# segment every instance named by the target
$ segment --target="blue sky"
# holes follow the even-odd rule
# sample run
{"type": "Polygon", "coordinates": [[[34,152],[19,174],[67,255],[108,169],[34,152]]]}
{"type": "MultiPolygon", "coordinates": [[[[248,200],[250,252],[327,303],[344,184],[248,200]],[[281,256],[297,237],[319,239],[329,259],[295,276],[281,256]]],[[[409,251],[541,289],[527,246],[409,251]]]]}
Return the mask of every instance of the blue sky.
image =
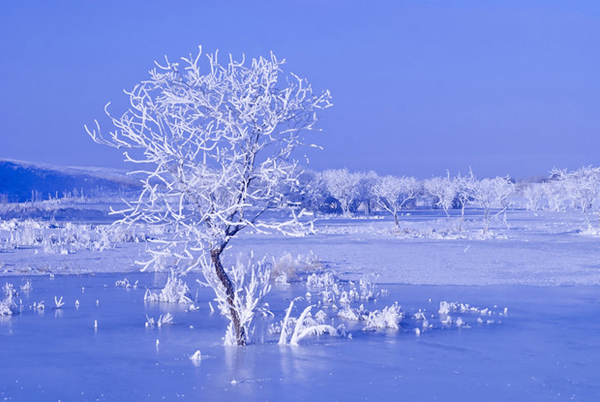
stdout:
{"type": "Polygon", "coordinates": [[[6,1],[0,2],[0,111],[0,157],[64,165],[123,166],[119,151],[94,144],[82,127],[104,117],[103,106],[111,100],[115,114],[128,106],[123,90],[148,77],[147,71],[166,54],[172,59],[194,52],[200,43],[205,51],[254,57],[272,52],[288,61],[287,70],[307,78],[317,90],[330,88],[335,106],[324,113],[320,124],[323,132],[310,138],[326,149],[309,154],[314,169],[339,168],[424,177],[467,171],[471,166],[478,177],[510,174],[517,177],[545,174],[552,166],[574,168],[584,165],[600,165],[600,2],[572,0],[464,1],[330,1],[326,0],[282,1],[6,1]]]}

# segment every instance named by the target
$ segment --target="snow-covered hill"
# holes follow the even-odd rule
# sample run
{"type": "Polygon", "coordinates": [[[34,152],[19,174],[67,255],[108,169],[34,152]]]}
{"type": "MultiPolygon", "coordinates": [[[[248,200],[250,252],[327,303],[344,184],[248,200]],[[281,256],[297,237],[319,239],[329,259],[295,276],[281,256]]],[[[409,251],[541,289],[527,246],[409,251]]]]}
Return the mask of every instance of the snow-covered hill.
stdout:
{"type": "Polygon", "coordinates": [[[65,167],[10,160],[0,160],[0,201],[9,202],[23,202],[68,196],[79,196],[83,195],[88,197],[109,196],[132,192],[139,188],[139,183],[134,179],[126,175],[123,171],[99,168],[65,167]]]}

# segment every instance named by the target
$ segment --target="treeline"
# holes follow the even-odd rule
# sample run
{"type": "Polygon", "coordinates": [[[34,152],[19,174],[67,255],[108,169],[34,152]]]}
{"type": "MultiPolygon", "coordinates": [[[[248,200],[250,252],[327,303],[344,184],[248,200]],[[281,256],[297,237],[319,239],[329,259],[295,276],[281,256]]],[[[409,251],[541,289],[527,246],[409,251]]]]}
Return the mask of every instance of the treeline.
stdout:
{"type": "Polygon", "coordinates": [[[589,224],[591,214],[600,210],[600,168],[584,167],[574,171],[553,169],[545,180],[536,183],[516,182],[508,176],[478,179],[472,172],[466,175],[447,175],[425,179],[403,176],[381,176],[372,171],[368,172],[351,172],[346,169],[327,170],[322,172],[306,171],[301,175],[296,187],[285,191],[285,201],[296,205],[310,211],[325,214],[341,214],[349,216],[356,214],[370,214],[374,212],[387,212],[391,214],[398,225],[398,214],[405,209],[413,209],[418,206],[442,209],[449,217],[451,209],[460,210],[460,216],[464,216],[465,208],[470,207],[480,208],[483,212],[485,222],[489,222],[489,214],[491,210],[517,208],[536,210],[567,211],[575,209],[583,212],[589,224]]]}

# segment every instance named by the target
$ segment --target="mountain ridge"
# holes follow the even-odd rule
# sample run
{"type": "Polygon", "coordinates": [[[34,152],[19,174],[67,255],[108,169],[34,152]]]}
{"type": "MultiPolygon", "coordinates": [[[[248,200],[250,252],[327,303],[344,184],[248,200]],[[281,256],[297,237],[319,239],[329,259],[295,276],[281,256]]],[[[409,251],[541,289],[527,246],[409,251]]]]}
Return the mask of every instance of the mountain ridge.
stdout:
{"type": "Polygon", "coordinates": [[[60,198],[67,195],[76,196],[86,195],[84,196],[114,195],[132,192],[140,189],[140,182],[127,175],[124,170],[96,167],[75,167],[54,165],[8,159],[0,159],[0,199],[4,202],[22,202],[46,200],[52,198],[60,198]]]}

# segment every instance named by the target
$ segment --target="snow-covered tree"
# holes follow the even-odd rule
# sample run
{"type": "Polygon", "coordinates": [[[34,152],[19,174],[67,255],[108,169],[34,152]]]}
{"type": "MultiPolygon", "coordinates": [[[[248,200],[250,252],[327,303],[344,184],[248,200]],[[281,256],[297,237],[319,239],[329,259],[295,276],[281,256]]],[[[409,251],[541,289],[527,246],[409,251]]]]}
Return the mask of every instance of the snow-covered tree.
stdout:
{"type": "Polygon", "coordinates": [[[350,173],[346,168],[342,169],[327,170],[322,173],[322,178],[327,190],[339,203],[344,215],[349,215],[352,204],[358,197],[358,187],[361,176],[354,173],[350,173]]]}
{"type": "Polygon", "coordinates": [[[449,216],[448,210],[453,207],[452,206],[457,194],[456,183],[453,181],[448,173],[445,177],[434,177],[424,181],[424,188],[434,199],[434,206],[442,208],[448,218],[449,216]]]}
{"type": "Polygon", "coordinates": [[[389,175],[387,176],[379,177],[373,188],[373,192],[379,205],[393,215],[396,227],[399,227],[398,213],[408,202],[417,198],[421,191],[420,183],[414,177],[398,177],[389,175]]]}
{"type": "Polygon", "coordinates": [[[588,167],[583,167],[575,171],[569,172],[562,170],[554,169],[551,173],[554,186],[560,187],[561,191],[559,193],[563,199],[569,199],[574,206],[582,211],[586,220],[588,227],[592,227],[589,214],[600,207],[600,168],[594,168],[590,166],[588,167]]]}
{"type": "Polygon", "coordinates": [[[508,176],[506,177],[485,178],[476,182],[473,191],[473,195],[474,201],[484,210],[483,222],[484,226],[482,232],[487,233],[489,226],[490,218],[489,214],[492,209],[501,209],[501,212],[505,211],[507,207],[507,199],[514,191],[514,185],[508,176]]]}
{"type": "MultiPolygon", "coordinates": [[[[171,236],[154,242],[150,260],[144,263],[146,267],[165,255],[176,257],[179,264],[192,268],[202,266],[208,283],[213,285],[218,298],[227,308],[222,309],[231,320],[236,344],[246,345],[247,336],[242,321],[245,315],[238,300],[239,292],[231,278],[234,267],[226,269],[221,262],[222,254],[233,237],[245,228],[272,229],[291,234],[298,234],[298,222],[293,212],[289,222],[264,220],[264,212],[279,206],[283,196],[279,190],[282,184],[294,186],[299,172],[291,156],[293,150],[304,144],[301,132],[315,129],[318,112],[330,106],[330,95],[328,91],[316,95],[306,80],[291,74],[284,77],[282,70],[284,62],[273,55],[252,60],[250,64],[236,61],[230,56],[227,64],[219,64],[217,53],[208,55],[209,65],[205,73],[200,70],[201,51],[196,55],[182,58],[182,66],[165,58],[165,63],[150,71],[150,78],[140,83],[128,92],[130,107],[122,116],[114,116],[105,109],[116,129],[107,137],[102,135],[97,121],[95,130],[86,129],[96,142],[123,149],[126,161],[141,165],[143,189],[138,199],[128,204],[121,222],[127,224],[142,222],[166,227],[171,236]]],[[[239,277],[258,277],[240,273],[239,277]]]]}
{"type": "Polygon", "coordinates": [[[368,172],[358,172],[352,174],[358,177],[358,181],[356,189],[355,208],[358,209],[362,203],[367,214],[370,215],[373,204],[376,202],[376,197],[373,191],[373,188],[377,181],[378,176],[373,170],[368,172]]]}
{"type": "Polygon", "coordinates": [[[305,170],[298,176],[298,187],[292,192],[288,198],[290,202],[294,203],[302,208],[315,212],[319,211],[320,207],[324,204],[328,194],[322,179],[321,173],[310,170],[305,170]]]}
{"type": "Polygon", "coordinates": [[[546,198],[545,187],[545,183],[526,183],[521,185],[521,193],[527,201],[526,205],[526,209],[534,211],[543,209],[544,202],[546,198]]]}
{"type": "Polygon", "coordinates": [[[465,208],[469,202],[473,197],[475,189],[476,184],[476,180],[471,170],[468,176],[463,176],[459,174],[454,178],[452,179],[455,191],[455,200],[458,204],[461,209],[461,215],[460,219],[459,230],[462,230],[462,225],[464,221],[465,208]]]}

